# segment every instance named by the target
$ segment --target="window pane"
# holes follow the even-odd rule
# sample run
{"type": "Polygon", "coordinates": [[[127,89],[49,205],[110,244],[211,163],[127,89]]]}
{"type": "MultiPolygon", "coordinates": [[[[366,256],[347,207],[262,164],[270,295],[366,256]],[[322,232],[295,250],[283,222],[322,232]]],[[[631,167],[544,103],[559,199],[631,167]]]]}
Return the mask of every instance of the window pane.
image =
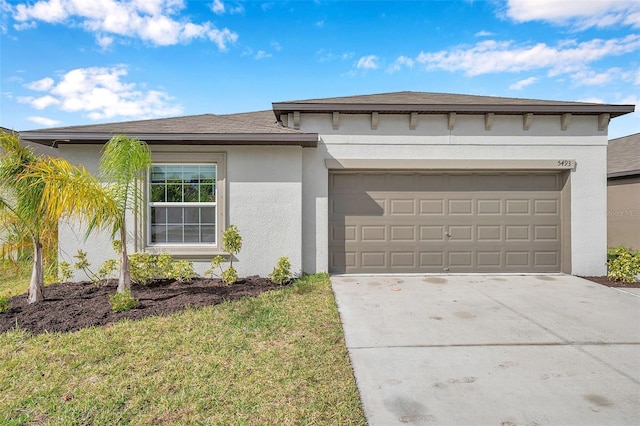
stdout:
{"type": "Polygon", "coordinates": [[[197,225],[186,225],[184,228],[184,242],[186,243],[190,242],[192,243],[196,243],[200,242],[199,239],[199,226],[197,225]]]}
{"type": "Polygon", "coordinates": [[[165,192],[166,186],[163,184],[152,184],[151,187],[151,202],[162,202],[166,201],[165,192]]]}
{"type": "Polygon", "coordinates": [[[216,201],[215,196],[215,185],[210,183],[208,184],[201,184],[200,187],[200,194],[199,201],[202,202],[214,202],[216,201]]]}
{"type": "Polygon", "coordinates": [[[183,179],[182,176],[182,166],[180,165],[167,165],[166,167],[165,165],[166,177],[167,181],[173,183],[181,183],[183,179]]]}
{"type": "Polygon", "coordinates": [[[174,224],[182,224],[183,222],[183,208],[181,207],[168,207],[167,209],[166,207],[167,213],[167,223],[174,224]]]}
{"type": "Polygon", "coordinates": [[[167,228],[167,242],[170,243],[182,243],[183,241],[183,230],[182,225],[169,225],[167,228]]]}
{"type": "Polygon", "coordinates": [[[171,185],[167,185],[167,192],[166,201],[169,202],[182,202],[182,185],[181,185],[169,184],[171,185]]]}
{"type": "Polygon", "coordinates": [[[151,170],[151,182],[154,183],[164,183],[165,181],[165,167],[163,166],[153,166],[151,170]]]}
{"type": "Polygon", "coordinates": [[[183,166],[183,181],[186,183],[197,183],[199,180],[199,166],[195,165],[195,166],[191,165],[193,166],[183,166]]]}
{"type": "Polygon", "coordinates": [[[215,241],[215,226],[213,225],[205,225],[201,226],[201,242],[204,243],[214,243],[215,241]]]}
{"type": "Polygon", "coordinates": [[[166,208],[162,207],[152,207],[151,210],[151,223],[152,225],[157,224],[162,224],[166,223],[167,219],[167,217],[166,208]]]}
{"type": "Polygon", "coordinates": [[[184,187],[184,202],[197,202],[199,201],[198,196],[198,186],[200,185],[194,184],[185,184],[184,187]]]}
{"type": "Polygon", "coordinates": [[[201,223],[206,224],[211,224],[215,223],[215,207],[204,207],[200,209],[201,213],[201,223]]]}
{"type": "Polygon", "coordinates": [[[166,227],[164,226],[158,225],[154,225],[152,226],[151,227],[151,242],[154,243],[165,243],[166,241],[166,227]]]}
{"type": "Polygon", "coordinates": [[[198,207],[185,207],[184,210],[184,223],[187,224],[196,224],[200,223],[200,213],[199,215],[200,208],[198,207]]]}

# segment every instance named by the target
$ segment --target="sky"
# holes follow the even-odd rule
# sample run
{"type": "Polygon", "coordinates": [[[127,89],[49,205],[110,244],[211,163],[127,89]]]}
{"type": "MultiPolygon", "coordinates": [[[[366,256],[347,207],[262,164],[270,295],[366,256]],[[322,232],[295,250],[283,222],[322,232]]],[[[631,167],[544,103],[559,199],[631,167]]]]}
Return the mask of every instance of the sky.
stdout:
{"type": "Polygon", "coordinates": [[[640,132],[640,1],[590,0],[328,1],[127,0],[0,0],[0,126],[20,131],[56,127],[208,113],[223,114],[271,109],[272,102],[405,91],[438,92],[537,99],[636,105],[636,113],[613,119],[609,128],[610,139],[640,132]]]}

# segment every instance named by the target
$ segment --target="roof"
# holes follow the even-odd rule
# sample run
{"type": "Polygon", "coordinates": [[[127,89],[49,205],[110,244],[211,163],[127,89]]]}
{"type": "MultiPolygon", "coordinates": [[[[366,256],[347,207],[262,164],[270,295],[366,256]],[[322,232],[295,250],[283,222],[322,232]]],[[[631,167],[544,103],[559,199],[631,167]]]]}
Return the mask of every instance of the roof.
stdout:
{"type": "Polygon", "coordinates": [[[633,175],[640,175],[640,133],[636,133],[631,135],[610,140],[607,149],[607,167],[608,177],[612,178],[633,175]]]}
{"type": "Polygon", "coordinates": [[[443,113],[454,112],[464,114],[492,113],[509,114],[522,114],[526,113],[547,114],[560,114],[565,113],[597,115],[607,113],[613,118],[634,111],[635,105],[614,105],[594,103],[558,101],[468,95],[425,92],[402,91],[389,93],[281,102],[272,103],[275,115],[279,118],[283,114],[291,112],[320,112],[369,113],[373,112],[388,113],[443,113]]]}
{"type": "Polygon", "coordinates": [[[90,125],[70,126],[20,132],[24,137],[37,142],[53,146],[63,143],[104,143],[114,135],[121,134],[141,139],[150,144],[171,144],[177,141],[183,144],[213,144],[258,145],[284,145],[317,146],[318,135],[314,133],[307,133],[284,127],[276,121],[272,110],[223,115],[207,114],[90,125]]]}
{"type": "Polygon", "coordinates": [[[125,134],[130,137],[136,137],[150,144],[176,144],[247,145],[298,145],[304,147],[317,147],[318,133],[309,133],[283,126],[280,116],[291,112],[398,113],[442,114],[452,112],[464,114],[496,113],[501,114],[562,114],[566,113],[595,115],[610,114],[604,118],[611,118],[634,111],[634,105],[613,105],[593,103],[554,101],[438,93],[405,91],[401,92],[281,102],[274,102],[272,110],[222,115],[207,114],[101,124],[62,127],[20,132],[24,138],[42,144],[53,146],[65,143],[88,143],[103,144],[115,134],[125,134]]]}

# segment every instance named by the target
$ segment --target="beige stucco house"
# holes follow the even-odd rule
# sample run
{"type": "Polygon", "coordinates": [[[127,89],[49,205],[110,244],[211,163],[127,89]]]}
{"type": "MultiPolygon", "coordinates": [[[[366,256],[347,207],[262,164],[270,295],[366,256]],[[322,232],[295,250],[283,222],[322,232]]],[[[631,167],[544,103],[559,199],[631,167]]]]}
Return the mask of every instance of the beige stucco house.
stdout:
{"type": "MultiPolygon", "coordinates": [[[[272,103],[272,110],[231,115],[203,115],[28,131],[21,134],[26,139],[57,147],[63,156],[96,172],[101,146],[113,135],[121,133],[144,140],[151,146],[154,164],[144,183],[148,195],[131,230],[131,250],[170,253],[193,261],[201,272],[219,250],[222,229],[234,223],[245,240],[236,262],[240,275],[268,275],[280,256],[289,256],[295,271],[340,273],[379,273],[560,272],[579,275],[605,275],[607,239],[607,130],[610,119],[634,111],[633,106],[413,92],[392,93],[272,103]]],[[[112,256],[108,235],[97,235],[83,243],[80,229],[60,227],[60,258],[68,260],[81,246],[95,265],[112,256]]]]}
{"type": "Polygon", "coordinates": [[[640,251],[640,133],[610,140],[607,151],[608,176],[607,183],[607,194],[608,246],[613,247],[622,246],[640,251]]]}

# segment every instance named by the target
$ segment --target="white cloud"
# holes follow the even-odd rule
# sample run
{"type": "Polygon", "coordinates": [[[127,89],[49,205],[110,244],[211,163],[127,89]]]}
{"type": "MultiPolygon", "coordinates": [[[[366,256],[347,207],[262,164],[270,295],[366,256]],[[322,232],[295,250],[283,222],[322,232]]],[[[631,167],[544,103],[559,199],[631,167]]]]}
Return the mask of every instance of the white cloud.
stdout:
{"type": "Polygon", "coordinates": [[[415,61],[411,58],[404,56],[400,56],[395,60],[393,64],[390,65],[387,69],[387,73],[392,73],[396,72],[400,70],[404,67],[410,68],[414,66],[415,61]]]}
{"type": "Polygon", "coordinates": [[[319,58],[319,62],[327,62],[337,60],[349,60],[355,56],[355,54],[351,52],[347,52],[339,54],[336,54],[329,50],[324,49],[320,49],[315,53],[319,58]]]}
{"type": "Polygon", "coordinates": [[[232,7],[228,7],[228,5],[221,0],[214,0],[211,5],[211,9],[215,14],[222,15],[226,13],[235,14],[244,12],[244,8],[242,5],[238,4],[232,7]]]}
{"type": "Polygon", "coordinates": [[[524,79],[517,82],[509,86],[509,89],[514,90],[521,90],[521,89],[534,83],[539,79],[535,77],[530,77],[525,79],[524,79]]]}
{"type": "Polygon", "coordinates": [[[272,54],[262,50],[258,50],[258,51],[254,57],[259,60],[272,57],[272,54]]]}
{"type": "Polygon", "coordinates": [[[195,39],[207,39],[215,43],[221,51],[237,40],[238,34],[226,28],[218,30],[211,22],[193,23],[176,15],[184,8],[184,0],[102,0],[98,1],[76,0],[41,0],[31,4],[21,4],[12,8],[13,17],[17,22],[15,28],[23,30],[32,27],[39,21],[55,24],[78,25],[96,35],[96,42],[103,48],[109,47],[114,41],[114,36],[125,38],[137,38],[155,45],[163,46],[189,42],[195,39]]]}
{"type": "Polygon", "coordinates": [[[470,76],[492,73],[505,72],[518,72],[539,69],[548,69],[551,76],[583,70],[589,64],[607,57],[621,55],[640,50],[640,35],[630,35],[625,38],[605,40],[599,39],[578,43],[572,40],[566,40],[559,43],[555,46],[551,46],[544,43],[538,43],[534,45],[517,45],[511,41],[501,42],[493,40],[482,41],[473,46],[459,46],[449,51],[429,52],[421,52],[416,60],[428,69],[438,69],[450,71],[461,71],[470,76]]]}
{"type": "Polygon", "coordinates": [[[493,36],[494,34],[490,32],[483,30],[474,34],[475,37],[486,37],[493,36]]]}
{"type": "Polygon", "coordinates": [[[617,79],[621,80],[626,79],[620,68],[609,68],[606,72],[598,73],[592,70],[586,70],[577,72],[571,75],[573,81],[582,86],[592,86],[603,85],[617,79]]]}
{"type": "Polygon", "coordinates": [[[633,0],[562,1],[554,0],[508,0],[506,13],[507,17],[517,22],[524,22],[538,20],[560,24],[571,25],[579,29],[584,29],[592,27],[607,27],[625,25],[640,28],[640,2],[633,0]]]}
{"type": "Polygon", "coordinates": [[[54,106],[63,111],[85,113],[90,119],[110,119],[115,117],[136,118],[146,118],[181,114],[182,110],[180,106],[173,103],[173,99],[167,93],[155,90],[143,91],[136,88],[136,83],[127,83],[121,80],[128,74],[124,65],[110,68],[102,68],[98,67],[74,69],[63,75],[58,82],[48,77],[24,86],[33,90],[44,89],[48,94],[37,98],[33,97],[21,97],[17,100],[39,110],[54,106]]]}
{"type": "Polygon", "coordinates": [[[375,55],[369,55],[360,58],[357,63],[356,68],[361,69],[377,69],[378,67],[377,60],[378,62],[378,57],[375,55]]]}
{"type": "Polygon", "coordinates": [[[225,12],[225,8],[224,3],[220,0],[214,0],[213,4],[211,6],[212,11],[217,14],[222,14],[225,12]]]}
{"type": "Polygon", "coordinates": [[[28,120],[38,124],[41,125],[49,127],[57,125],[61,123],[60,121],[44,117],[38,116],[31,116],[27,117],[27,121],[28,120]]]}
{"type": "Polygon", "coordinates": [[[55,81],[51,78],[47,77],[30,83],[26,85],[26,87],[32,90],[37,91],[46,91],[50,89],[53,85],[55,81]]]}

